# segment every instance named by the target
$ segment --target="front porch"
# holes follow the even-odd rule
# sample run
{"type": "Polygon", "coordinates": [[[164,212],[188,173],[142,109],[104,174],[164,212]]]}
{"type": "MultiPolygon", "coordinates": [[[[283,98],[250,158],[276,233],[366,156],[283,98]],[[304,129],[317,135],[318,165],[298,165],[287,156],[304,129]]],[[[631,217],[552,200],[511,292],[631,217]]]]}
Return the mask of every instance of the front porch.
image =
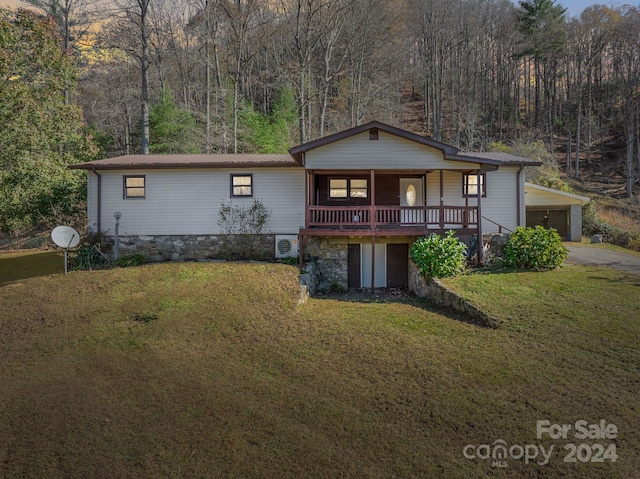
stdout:
{"type": "Polygon", "coordinates": [[[420,171],[350,170],[316,171],[308,170],[306,182],[305,226],[299,231],[302,236],[417,236],[433,233],[443,233],[453,228],[458,235],[478,235],[481,231],[481,196],[476,192],[484,186],[484,174],[477,170],[434,170],[420,171]]]}
{"type": "Polygon", "coordinates": [[[387,205],[349,206],[330,206],[308,205],[306,211],[305,229],[301,233],[307,235],[354,235],[369,236],[379,234],[394,236],[423,235],[433,232],[440,233],[453,228],[460,235],[478,234],[478,206],[409,206],[387,205]]]}

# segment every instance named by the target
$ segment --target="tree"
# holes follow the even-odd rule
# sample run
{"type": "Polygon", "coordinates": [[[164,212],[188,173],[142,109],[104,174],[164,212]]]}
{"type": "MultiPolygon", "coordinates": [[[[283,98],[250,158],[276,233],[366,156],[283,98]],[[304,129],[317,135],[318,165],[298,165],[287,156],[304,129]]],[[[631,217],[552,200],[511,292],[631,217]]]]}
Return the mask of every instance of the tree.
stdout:
{"type": "Polygon", "coordinates": [[[27,10],[11,11],[0,8],[0,83],[0,212],[0,229],[5,232],[19,232],[42,223],[49,225],[79,213],[85,193],[83,174],[67,169],[70,164],[91,159],[98,153],[91,139],[84,135],[82,115],[78,107],[66,104],[62,92],[75,86],[77,74],[71,57],[60,50],[56,26],[51,19],[42,19],[27,10]]]}
{"type": "Polygon", "coordinates": [[[620,105],[620,113],[625,134],[626,146],[626,198],[632,198],[636,172],[634,168],[634,151],[637,132],[638,112],[640,104],[640,10],[636,7],[624,6],[623,14],[615,32],[612,48],[613,65],[619,92],[618,101],[620,105]]]}
{"type": "Polygon", "coordinates": [[[100,4],[100,0],[21,0],[22,2],[37,8],[52,18],[58,26],[61,40],[62,51],[67,52],[75,49],[76,45],[86,37],[97,18],[99,12],[97,8],[100,4]]]}
{"type": "Polygon", "coordinates": [[[165,90],[158,102],[152,104],[149,114],[149,118],[151,138],[150,151],[154,153],[189,153],[193,154],[200,153],[200,148],[198,144],[199,129],[193,116],[188,112],[176,106],[171,90],[165,90]]]}
{"type": "Polygon", "coordinates": [[[116,4],[122,17],[114,20],[111,39],[112,45],[123,50],[128,54],[137,59],[140,65],[141,81],[140,99],[141,109],[141,155],[149,154],[149,86],[149,26],[150,0],[116,0],[116,4]],[[127,31],[130,25],[136,26],[138,37],[136,42],[130,39],[127,31]]]}
{"type": "MultiPolygon", "coordinates": [[[[100,4],[99,0],[22,0],[22,2],[37,8],[52,18],[58,26],[62,51],[70,53],[72,52],[76,53],[77,44],[85,39],[94,23],[98,19],[99,13],[98,8],[100,4]]],[[[69,102],[69,91],[65,90],[65,101],[69,102]]]]}
{"type": "Polygon", "coordinates": [[[283,87],[277,94],[271,112],[267,115],[263,115],[259,112],[255,111],[252,105],[246,101],[239,112],[240,139],[243,143],[242,150],[249,153],[285,153],[291,146],[291,130],[297,119],[297,114],[294,96],[290,88],[283,87]]]}
{"type": "MultiPolygon", "coordinates": [[[[553,110],[550,104],[555,91],[555,87],[558,56],[563,50],[566,42],[566,32],[564,22],[566,9],[556,4],[554,0],[521,0],[518,15],[519,29],[523,36],[520,55],[525,58],[533,58],[534,82],[533,121],[531,127],[541,127],[542,99],[542,89],[544,89],[545,111],[553,117],[553,110]]],[[[554,118],[550,118],[547,122],[549,138],[552,139],[554,118]]],[[[529,77],[530,73],[525,62],[525,76],[529,77]]]]}

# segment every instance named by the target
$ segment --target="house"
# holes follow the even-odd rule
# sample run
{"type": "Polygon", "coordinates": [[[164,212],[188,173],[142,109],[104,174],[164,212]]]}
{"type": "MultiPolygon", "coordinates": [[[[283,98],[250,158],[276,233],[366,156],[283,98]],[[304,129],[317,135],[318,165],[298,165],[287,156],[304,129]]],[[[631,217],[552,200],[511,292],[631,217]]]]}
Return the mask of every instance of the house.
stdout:
{"type": "Polygon", "coordinates": [[[580,242],[582,237],[582,206],[589,202],[590,198],[530,183],[525,183],[526,226],[531,227],[539,225],[557,230],[563,240],[568,241],[580,242]]]}
{"type": "Polygon", "coordinates": [[[512,230],[526,221],[524,167],[540,165],[532,160],[503,153],[467,153],[447,144],[378,122],[371,122],[291,148],[287,155],[131,155],[83,163],[71,167],[88,170],[88,229],[113,237],[115,229],[115,213],[120,212],[120,239],[122,252],[141,251],[153,260],[172,259],[194,259],[221,256],[223,244],[228,246],[240,239],[224,229],[220,221],[221,208],[230,206],[248,209],[257,200],[271,213],[264,234],[255,235],[251,247],[257,257],[274,256],[279,237],[298,243],[302,257],[315,260],[320,287],[401,287],[407,285],[409,247],[419,237],[433,232],[441,234],[452,228],[467,244],[486,233],[512,230]]]}

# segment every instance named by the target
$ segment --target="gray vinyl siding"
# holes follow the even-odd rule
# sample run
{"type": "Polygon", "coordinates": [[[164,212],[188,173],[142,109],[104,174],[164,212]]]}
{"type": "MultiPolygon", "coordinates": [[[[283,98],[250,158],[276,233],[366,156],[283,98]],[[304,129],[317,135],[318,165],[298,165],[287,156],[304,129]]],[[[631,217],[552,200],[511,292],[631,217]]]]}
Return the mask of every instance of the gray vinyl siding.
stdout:
{"type": "MultiPolygon", "coordinates": [[[[487,218],[513,231],[517,225],[517,185],[516,176],[517,168],[503,168],[486,174],[487,188],[487,196],[482,198],[482,216],[487,218]]],[[[462,172],[454,171],[444,171],[443,178],[443,189],[444,205],[449,206],[465,206],[462,186],[463,176],[462,172]]],[[[439,170],[427,174],[427,205],[436,206],[440,204],[440,179],[439,170]]],[[[483,220],[482,225],[483,233],[498,232],[498,226],[487,220],[483,220]]],[[[477,197],[470,197],[468,201],[469,206],[477,206],[477,197]]],[[[522,217],[524,222],[524,212],[522,217]]]]}
{"type": "Polygon", "coordinates": [[[379,131],[379,140],[369,140],[369,132],[365,132],[346,139],[319,147],[306,153],[305,166],[309,169],[374,169],[378,170],[391,169],[409,169],[422,170],[435,168],[466,169],[478,169],[478,164],[443,160],[443,155],[441,151],[379,131]]]}
{"type": "MultiPolygon", "coordinates": [[[[218,223],[218,212],[221,204],[252,206],[254,199],[260,200],[271,213],[264,232],[284,234],[297,234],[300,226],[304,224],[304,170],[295,168],[256,168],[252,169],[211,169],[102,171],[102,216],[101,229],[109,236],[114,234],[115,225],[114,212],[121,211],[120,230],[121,235],[161,235],[218,234],[222,233],[218,223]],[[241,198],[230,198],[230,174],[253,174],[253,197],[241,198]],[[123,199],[123,176],[145,175],[145,199],[137,198],[123,199]]],[[[94,229],[97,222],[97,195],[92,193],[97,183],[90,174],[89,225],[94,229]]]]}
{"type": "MultiPolygon", "coordinates": [[[[511,230],[515,230],[517,226],[517,197],[518,193],[517,172],[518,168],[510,167],[503,167],[497,171],[487,173],[487,197],[482,199],[482,215],[511,230]]],[[[483,220],[482,227],[484,233],[491,233],[498,232],[498,226],[486,220],[483,220]]],[[[524,215],[521,220],[524,221],[524,215]]]]}

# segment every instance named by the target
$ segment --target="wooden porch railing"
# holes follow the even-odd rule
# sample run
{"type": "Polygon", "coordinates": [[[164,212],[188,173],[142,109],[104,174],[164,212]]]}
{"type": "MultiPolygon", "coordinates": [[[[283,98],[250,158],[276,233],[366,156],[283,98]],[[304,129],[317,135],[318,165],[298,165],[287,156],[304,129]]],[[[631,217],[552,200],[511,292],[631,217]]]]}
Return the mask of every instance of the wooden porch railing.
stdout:
{"type": "Polygon", "coordinates": [[[404,206],[321,206],[309,205],[306,212],[307,222],[307,228],[328,227],[361,227],[375,229],[379,227],[420,226],[436,226],[440,228],[450,227],[473,228],[477,227],[478,220],[477,207],[473,206],[416,206],[412,207],[404,206]]]}

